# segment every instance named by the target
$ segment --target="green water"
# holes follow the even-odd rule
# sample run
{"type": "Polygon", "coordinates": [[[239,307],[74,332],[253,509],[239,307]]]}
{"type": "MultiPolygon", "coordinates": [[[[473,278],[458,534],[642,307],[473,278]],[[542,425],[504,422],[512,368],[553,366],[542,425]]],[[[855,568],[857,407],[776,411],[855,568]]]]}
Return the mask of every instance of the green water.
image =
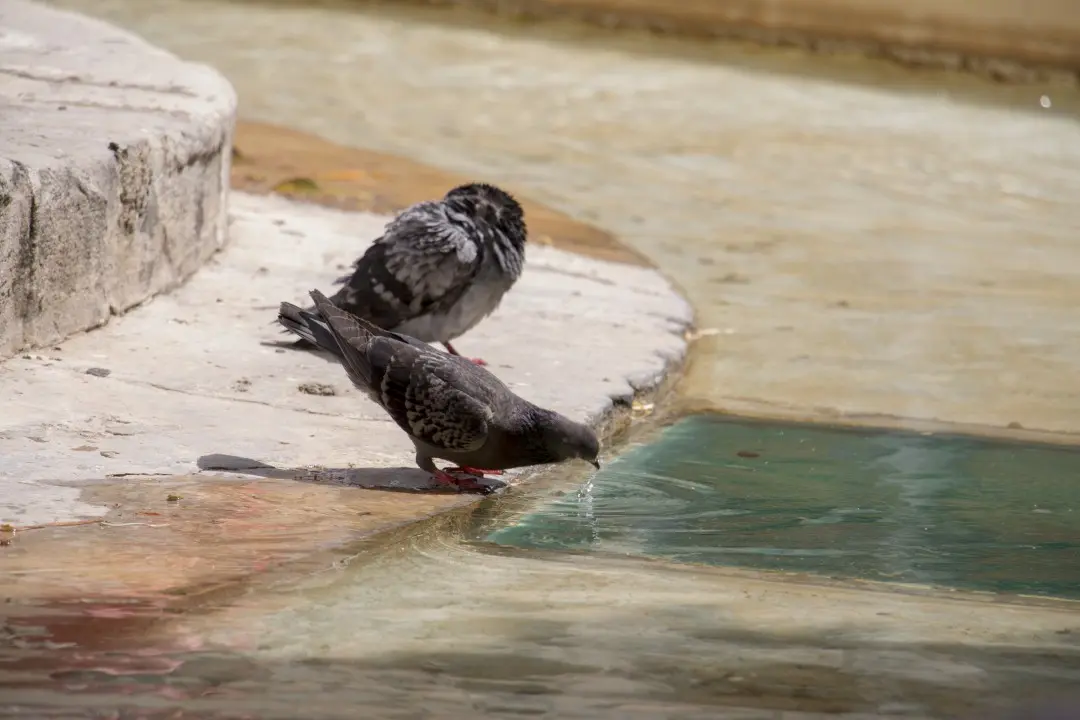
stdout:
{"type": "Polygon", "coordinates": [[[634,447],[602,470],[580,490],[529,512],[515,525],[493,532],[487,539],[500,544],[549,549],[581,549],[665,558],[682,562],[808,572],[832,576],[931,584],[993,591],[1080,597],[1080,452],[1065,448],[1007,443],[951,436],[756,423],[702,415],[684,419],[665,429],[653,443],[634,447]]]}

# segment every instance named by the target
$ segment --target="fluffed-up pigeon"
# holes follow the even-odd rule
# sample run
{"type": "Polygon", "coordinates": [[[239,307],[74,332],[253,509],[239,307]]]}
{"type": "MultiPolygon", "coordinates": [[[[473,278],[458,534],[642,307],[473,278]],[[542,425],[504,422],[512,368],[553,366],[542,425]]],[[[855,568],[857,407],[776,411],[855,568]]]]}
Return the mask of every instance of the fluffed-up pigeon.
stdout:
{"type": "MultiPolygon", "coordinates": [[[[408,207],[389,223],[382,234],[354,264],[354,272],[335,281],[343,285],[330,299],[334,305],[381,328],[444,345],[451,354],[459,355],[451,343],[493,312],[521,274],[525,258],[527,231],[522,206],[508,193],[490,184],[474,183],[452,188],[442,200],[421,202],[408,207]]],[[[486,364],[477,357],[473,362],[486,364]]]]}
{"type": "Polygon", "coordinates": [[[281,303],[278,320],[288,330],[321,349],[337,356],[353,384],[388,412],[392,419],[408,434],[416,449],[416,464],[441,482],[466,490],[487,490],[475,478],[457,478],[449,472],[465,472],[471,475],[498,474],[507,469],[580,458],[598,467],[599,440],[591,428],[520,398],[488,370],[460,356],[446,354],[411,336],[384,330],[333,305],[319,290],[312,290],[314,310],[304,310],[288,302],[281,303]],[[439,470],[433,461],[436,457],[457,464],[449,471],[439,470]]]}

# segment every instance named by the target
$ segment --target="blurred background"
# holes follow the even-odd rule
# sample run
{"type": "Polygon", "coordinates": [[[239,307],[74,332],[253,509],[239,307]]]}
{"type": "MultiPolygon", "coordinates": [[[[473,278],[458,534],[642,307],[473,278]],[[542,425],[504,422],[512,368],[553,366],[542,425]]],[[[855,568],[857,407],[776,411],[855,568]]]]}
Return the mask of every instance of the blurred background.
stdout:
{"type": "MultiPolygon", "coordinates": [[[[58,5],[109,19],[188,59],[212,63],[237,86],[242,120],[267,122],[506,185],[528,197],[611,232],[653,261],[689,295],[704,330],[679,393],[688,406],[797,417],[828,412],[880,414],[1060,431],[1078,430],[1080,396],[1059,378],[1076,375],[1080,334],[1060,332],[1075,327],[1072,249],[1080,217],[1080,134],[1076,82],[1080,59],[1080,5],[1059,0],[959,3],[788,0],[767,2],[707,0],[678,3],[602,0],[434,3],[390,2],[248,2],[224,0],[61,0],[58,5]]],[[[237,146],[254,154],[284,145],[280,137],[257,136],[242,121],[237,146]]]]}

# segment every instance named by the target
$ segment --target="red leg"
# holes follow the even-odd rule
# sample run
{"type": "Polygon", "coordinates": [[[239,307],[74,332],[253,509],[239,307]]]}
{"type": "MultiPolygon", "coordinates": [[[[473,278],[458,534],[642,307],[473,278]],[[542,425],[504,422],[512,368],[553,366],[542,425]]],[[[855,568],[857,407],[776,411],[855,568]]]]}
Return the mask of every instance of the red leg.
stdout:
{"type": "Polygon", "coordinates": [[[461,491],[475,491],[488,492],[489,488],[472,478],[461,478],[453,476],[442,470],[436,470],[434,477],[439,484],[452,486],[461,491]]]}
{"type": "Polygon", "coordinates": [[[459,471],[475,475],[500,475],[504,474],[504,470],[482,469],[476,468],[469,466],[459,466],[457,467],[449,468],[450,471],[459,471]]]}
{"type": "MultiPolygon", "coordinates": [[[[462,355],[454,348],[450,342],[443,343],[450,354],[460,356],[462,355]]],[[[471,362],[482,366],[486,366],[487,362],[481,358],[469,358],[471,362]]]]}

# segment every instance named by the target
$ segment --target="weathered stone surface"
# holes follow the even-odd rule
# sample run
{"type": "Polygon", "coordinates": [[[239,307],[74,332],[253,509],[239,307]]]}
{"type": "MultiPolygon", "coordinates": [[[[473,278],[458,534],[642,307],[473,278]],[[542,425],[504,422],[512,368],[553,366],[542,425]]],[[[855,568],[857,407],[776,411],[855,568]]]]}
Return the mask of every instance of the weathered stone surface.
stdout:
{"type": "MultiPolygon", "coordinates": [[[[297,483],[321,466],[330,479],[353,487],[411,489],[428,487],[430,477],[415,468],[412,445],[384,413],[350,384],[342,368],[319,355],[280,347],[291,341],[273,321],[280,301],[303,302],[311,288],[332,289],[332,282],[380,232],[390,217],[328,209],[279,198],[234,193],[231,200],[230,246],[177,291],[159,297],[96,332],[76,336],[60,346],[0,363],[0,458],[0,521],[21,526],[99,516],[109,511],[107,503],[87,502],[85,492],[98,481],[172,483],[166,476],[211,478],[223,472],[297,483]],[[333,387],[333,392],[311,394],[301,388],[314,384],[333,387]]],[[[617,404],[628,406],[636,390],[653,386],[684,357],[691,308],[654,269],[593,259],[544,246],[530,246],[524,274],[495,313],[455,343],[462,352],[487,358],[493,371],[523,397],[581,420],[599,421],[617,404]]],[[[411,493],[398,493],[388,507],[417,502],[411,493]]],[[[416,518],[438,508],[420,500],[416,518]]]]}
{"type": "Polygon", "coordinates": [[[225,206],[236,101],[232,86],[212,68],[186,62],[104,22],[18,0],[7,0],[0,8],[0,359],[27,348],[50,345],[76,332],[96,326],[182,281],[224,244],[226,236],[225,206]]]}

